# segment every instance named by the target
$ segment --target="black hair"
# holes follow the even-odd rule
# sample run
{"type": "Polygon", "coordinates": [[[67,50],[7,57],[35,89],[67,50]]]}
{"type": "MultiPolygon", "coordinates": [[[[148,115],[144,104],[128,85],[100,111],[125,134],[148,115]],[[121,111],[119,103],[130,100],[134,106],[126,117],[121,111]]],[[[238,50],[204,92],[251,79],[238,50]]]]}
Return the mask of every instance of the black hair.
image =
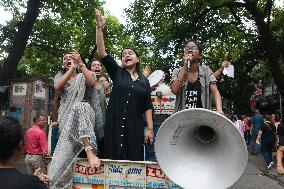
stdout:
{"type": "Polygon", "coordinates": [[[267,113],[264,117],[265,121],[270,121],[271,123],[271,116],[268,114],[267,113]]]}
{"type": "Polygon", "coordinates": [[[39,118],[43,116],[44,117],[43,115],[36,115],[33,119],[33,123],[36,123],[39,118]]]}
{"type": "Polygon", "coordinates": [[[101,64],[100,60],[96,59],[95,57],[87,66],[88,69],[91,70],[92,64],[94,61],[98,61],[102,66],[102,62],[101,64]]]}
{"type": "Polygon", "coordinates": [[[23,141],[24,137],[22,127],[19,122],[18,120],[9,116],[4,116],[4,117],[0,115],[0,162],[5,162],[10,159],[13,155],[15,150],[19,150],[21,149],[20,142],[23,141]]]}
{"type": "MultiPolygon", "coordinates": [[[[140,67],[141,62],[139,61],[140,62],[136,63],[136,72],[138,73],[139,79],[138,83],[143,85],[144,87],[146,84],[145,80],[146,78],[143,74],[141,70],[141,65],[140,67]]],[[[129,49],[133,51],[139,60],[140,60],[140,57],[138,53],[134,48],[130,47],[126,47],[124,48],[123,48],[120,54],[120,59],[122,60],[123,51],[126,49],[129,49]]]]}

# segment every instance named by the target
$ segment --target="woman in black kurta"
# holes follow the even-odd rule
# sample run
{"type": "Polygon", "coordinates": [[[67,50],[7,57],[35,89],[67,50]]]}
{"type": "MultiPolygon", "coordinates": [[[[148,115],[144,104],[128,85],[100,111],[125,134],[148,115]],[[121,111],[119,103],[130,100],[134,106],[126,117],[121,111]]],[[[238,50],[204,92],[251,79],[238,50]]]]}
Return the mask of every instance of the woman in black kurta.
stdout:
{"type": "Polygon", "coordinates": [[[121,56],[122,64],[121,68],[110,55],[106,54],[105,50],[102,30],[104,25],[104,22],[102,16],[99,11],[96,11],[97,25],[96,36],[98,52],[102,59],[102,63],[113,81],[113,85],[107,110],[106,115],[104,143],[104,158],[115,159],[124,159],[136,161],[144,160],[143,145],[143,139],[145,143],[149,137],[152,144],[154,136],[153,132],[152,109],[151,94],[149,81],[141,73],[138,68],[139,66],[139,56],[135,50],[130,48],[125,48],[122,52],[121,56]],[[145,114],[148,129],[144,139],[144,126],[143,115],[145,114]]]}

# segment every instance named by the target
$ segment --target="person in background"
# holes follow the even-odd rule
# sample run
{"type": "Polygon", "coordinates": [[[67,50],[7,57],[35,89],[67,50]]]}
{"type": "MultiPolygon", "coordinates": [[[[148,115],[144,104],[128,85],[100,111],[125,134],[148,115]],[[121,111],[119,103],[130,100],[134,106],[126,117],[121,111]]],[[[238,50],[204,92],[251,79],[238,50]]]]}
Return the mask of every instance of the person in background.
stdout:
{"type": "Polygon", "coordinates": [[[247,144],[250,145],[251,135],[250,133],[251,129],[251,117],[247,116],[245,116],[243,121],[245,126],[245,129],[244,138],[247,144]]]}
{"type": "Polygon", "coordinates": [[[254,155],[259,155],[260,153],[259,143],[258,145],[256,142],[257,136],[259,132],[260,127],[263,125],[264,120],[262,115],[260,115],[260,113],[258,109],[255,109],[254,112],[254,114],[251,119],[251,154],[254,155]]]}
{"type": "Polygon", "coordinates": [[[277,129],[277,128],[281,122],[280,123],[280,118],[277,116],[275,116],[274,123],[275,128],[276,126],[276,131],[277,129]]]}
{"type": "Polygon", "coordinates": [[[283,161],[284,145],[284,125],[283,121],[279,123],[277,127],[277,131],[276,140],[278,145],[276,157],[277,163],[277,172],[282,175],[284,174],[283,161]]]}
{"type": "Polygon", "coordinates": [[[19,121],[13,118],[8,116],[4,116],[4,117],[0,115],[0,188],[3,189],[47,189],[47,184],[49,177],[45,174],[41,173],[39,167],[33,174],[35,175],[27,175],[20,172],[15,168],[17,160],[19,159],[23,152],[23,145],[24,135],[22,130],[22,126],[20,125],[19,121]]]}
{"type": "Polygon", "coordinates": [[[242,116],[238,115],[236,117],[235,115],[234,123],[236,127],[237,129],[238,127],[238,129],[243,136],[244,136],[245,128],[245,126],[242,120],[241,121],[241,117],[242,116]]]}
{"type": "Polygon", "coordinates": [[[270,169],[274,164],[272,158],[272,151],[275,145],[276,140],[275,139],[276,131],[275,127],[272,123],[271,120],[271,116],[267,114],[266,116],[265,114],[265,120],[262,124],[259,130],[259,132],[256,140],[259,144],[261,140],[261,152],[264,159],[266,163],[267,168],[270,169]]]}
{"type": "Polygon", "coordinates": [[[100,83],[104,85],[105,92],[106,104],[108,104],[110,96],[111,88],[111,84],[109,78],[105,75],[102,74],[99,78],[98,77],[100,83]]]}
{"type": "Polygon", "coordinates": [[[26,153],[25,161],[28,173],[33,174],[34,173],[36,169],[41,168],[41,171],[45,172],[46,171],[45,164],[42,157],[48,153],[48,144],[45,131],[44,132],[43,128],[46,124],[46,118],[42,115],[38,115],[40,116],[36,116],[33,120],[35,124],[29,129],[27,131],[25,135],[24,150],[25,155],[26,153]]]}
{"type": "Polygon", "coordinates": [[[179,68],[174,69],[172,75],[170,86],[171,90],[176,96],[176,105],[175,112],[185,109],[192,108],[200,108],[211,109],[210,93],[213,97],[215,102],[216,107],[216,111],[223,115],[221,96],[218,90],[216,83],[217,81],[210,68],[201,64],[202,49],[198,43],[193,41],[189,41],[186,45],[184,49],[183,60],[183,66],[179,68]]]}
{"type": "Polygon", "coordinates": [[[227,59],[226,57],[225,60],[221,63],[221,67],[212,74],[217,78],[221,76],[225,67],[228,67],[230,63],[227,59]]]}
{"type": "Polygon", "coordinates": [[[95,73],[96,78],[99,79],[99,77],[103,74],[102,69],[102,67],[101,62],[95,59],[91,64],[90,70],[94,73],[95,73]]]}
{"type": "Polygon", "coordinates": [[[149,142],[153,143],[154,138],[152,113],[151,91],[149,81],[142,73],[139,68],[140,64],[140,59],[138,54],[135,49],[128,47],[123,49],[120,56],[122,63],[122,68],[118,65],[112,56],[106,53],[103,35],[103,31],[105,24],[104,18],[99,10],[96,10],[96,40],[98,53],[101,58],[101,61],[110,77],[113,82],[112,90],[106,114],[105,132],[104,139],[104,154],[105,158],[117,160],[127,160],[140,161],[144,160],[144,154],[143,143],[149,142]],[[143,119],[143,115],[145,116],[147,124],[147,130],[144,136],[143,119]]]}
{"type": "Polygon", "coordinates": [[[276,118],[275,114],[271,114],[271,121],[273,125],[275,122],[275,116],[276,118]]]}

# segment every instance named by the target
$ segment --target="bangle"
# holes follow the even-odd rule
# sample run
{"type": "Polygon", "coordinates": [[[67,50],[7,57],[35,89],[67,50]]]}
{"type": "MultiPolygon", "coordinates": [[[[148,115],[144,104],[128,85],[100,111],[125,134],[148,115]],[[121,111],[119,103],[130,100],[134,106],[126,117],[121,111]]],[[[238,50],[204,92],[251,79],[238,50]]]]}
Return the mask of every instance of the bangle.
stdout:
{"type": "Polygon", "coordinates": [[[85,150],[86,152],[94,149],[93,148],[92,146],[91,146],[85,146],[85,150]]]}
{"type": "Polygon", "coordinates": [[[152,129],[147,129],[150,130],[154,130],[152,129]]]}
{"type": "Polygon", "coordinates": [[[85,67],[85,64],[82,64],[78,66],[79,70],[81,67],[85,67]]]}

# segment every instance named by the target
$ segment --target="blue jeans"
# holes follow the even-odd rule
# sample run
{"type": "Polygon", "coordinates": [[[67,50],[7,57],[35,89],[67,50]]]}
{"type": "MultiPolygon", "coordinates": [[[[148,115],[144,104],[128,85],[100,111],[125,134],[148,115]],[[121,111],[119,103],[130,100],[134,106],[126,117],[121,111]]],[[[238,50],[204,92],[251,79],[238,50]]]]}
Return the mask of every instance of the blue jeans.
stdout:
{"type": "Polygon", "coordinates": [[[260,146],[261,145],[257,144],[256,143],[257,134],[253,134],[251,137],[251,145],[250,143],[251,151],[252,156],[253,155],[260,154],[260,146]]]}
{"type": "Polygon", "coordinates": [[[247,144],[250,144],[251,136],[250,131],[245,131],[244,134],[244,138],[247,144]]]}
{"type": "Polygon", "coordinates": [[[261,152],[263,157],[265,161],[267,166],[272,162],[272,151],[274,143],[269,141],[261,141],[261,152]]]}

